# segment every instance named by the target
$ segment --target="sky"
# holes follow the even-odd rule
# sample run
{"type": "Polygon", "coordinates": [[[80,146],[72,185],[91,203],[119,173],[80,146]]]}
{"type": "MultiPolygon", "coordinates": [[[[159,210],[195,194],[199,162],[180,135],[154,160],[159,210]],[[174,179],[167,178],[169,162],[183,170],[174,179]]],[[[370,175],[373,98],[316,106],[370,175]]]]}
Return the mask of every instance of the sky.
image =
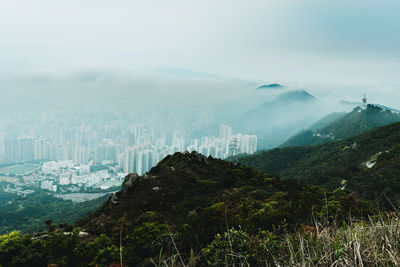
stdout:
{"type": "Polygon", "coordinates": [[[167,98],[187,103],[191,97],[205,101],[211,97],[221,99],[228,94],[236,96],[254,84],[278,82],[296,88],[306,88],[318,96],[326,95],[351,100],[358,99],[361,93],[366,92],[374,101],[400,108],[397,100],[400,96],[400,0],[325,0],[245,0],[191,0],[149,0],[145,1],[127,0],[59,0],[0,0],[0,92],[15,101],[23,94],[30,99],[41,95],[50,99],[62,96],[70,100],[79,95],[84,99],[95,94],[102,98],[119,102],[115,94],[120,94],[122,99],[132,97],[141,101],[159,96],[156,104],[162,103],[167,98]]]}

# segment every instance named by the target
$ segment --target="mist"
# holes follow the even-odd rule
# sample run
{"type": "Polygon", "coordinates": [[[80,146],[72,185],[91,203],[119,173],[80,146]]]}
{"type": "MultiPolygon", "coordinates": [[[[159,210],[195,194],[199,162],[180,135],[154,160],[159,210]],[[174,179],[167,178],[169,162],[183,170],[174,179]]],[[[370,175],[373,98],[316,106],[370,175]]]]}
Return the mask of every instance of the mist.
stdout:
{"type": "MultiPolygon", "coordinates": [[[[277,133],[281,138],[307,127],[315,121],[332,112],[350,111],[366,93],[369,102],[399,109],[400,86],[399,17],[396,12],[400,7],[399,1],[388,0],[378,3],[357,0],[350,3],[346,1],[324,2],[314,0],[296,1],[277,0],[225,1],[149,1],[145,3],[138,1],[67,1],[57,2],[46,0],[32,1],[4,2],[0,14],[0,49],[1,53],[0,72],[0,108],[4,115],[5,138],[34,135],[33,130],[25,129],[22,134],[13,130],[15,120],[28,121],[33,125],[55,120],[61,129],[67,127],[86,127],[85,117],[77,117],[68,124],[63,122],[65,114],[111,114],[115,124],[126,125],[126,131],[132,131],[134,122],[146,124],[147,139],[156,128],[164,134],[168,132],[179,132],[179,137],[191,144],[190,136],[204,137],[219,136],[220,124],[235,125],[231,132],[245,135],[273,133],[280,127],[285,134],[277,133]],[[276,104],[276,100],[282,94],[303,90],[313,96],[316,104],[302,103],[276,104]],[[261,110],[249,128],[243,127],[247,120],[237,123],[254,110],[261,110]],[[259,85],[281,84],[278,90],[258,90],[259,85]],[[269,105],[280,107],[263,111],[261,107],[269,105]],[[8,112],[22,112],[9,118],[8,112]],[[296,122],[300,122],[296,127],[286,128],[296,122]]],[[[113,136],[115,143],[125,146],[119,138],[126,138],[126,132],[121,132],[119,137],[113,136]]],[[[58,130],[54,130],[52,140],[59,141],[56,137],[58,130]]],[[[103,137],[96,141],[100,144],[106,142],[103,137]]],[[[280,139],[272,144],[279,145],[280,139]]]]}
{"type": "Polygon", "coordinates": [[[301,1],[263,1],[255,0],[243,2],[211,1],[156,1],[141,2],[137,1],[65,1],[56,3],[48,0],[40,0],[33,3],[29,1],[4,2],[0,11],[0,49],[1,53],[0,74],[0,89],[2,93],[14,91],[13,100],[21,92],[34,103],[40,94],[49,96],[50,101],[63,99],[69,103],[79,94],[85,101],[90,96],[98,96],[97,101],[104,99],[119,105],[128,99],[149,105],[164,103],[202,105],[209,102],[217,103],[216,99],[249,93],[245,89],[239,90],[245,84],[231,82],[240,80],[258,85],[275,82],[296,88],[305,88],[322,97],[329,96],[358,100],[361,91],[380,101],[394,106],[393,96],[398,96],[400,81],[398,76],[400,39],[399,34],[400,20],[396,12],[400,7],[399,1],[387,0],[377,3],[358,0],[350,3],[346,1],[322,2],[313,0],[301,1]],[[181,70],[181,75],[176,75],[176,70],[181,70]]]}
{"type": "Polygon", "coordinates": [[[86,69],[70,73],[59,73],[47,72],[26,74],[5,78],[2,82],[2,99],[3,105],[23,104],[38,105],[63,105],[67,106],[84,105],[100,108],[114,107],[118,110],[129,108],[133,110],[137,109],[182,108],[208,108],[222,102],[237,98],[245,93],[247,85],[215,78],[206,79],[174,77],[165,77],[160,74],[148,74],[126,73],[121,71],[86,69]]]}

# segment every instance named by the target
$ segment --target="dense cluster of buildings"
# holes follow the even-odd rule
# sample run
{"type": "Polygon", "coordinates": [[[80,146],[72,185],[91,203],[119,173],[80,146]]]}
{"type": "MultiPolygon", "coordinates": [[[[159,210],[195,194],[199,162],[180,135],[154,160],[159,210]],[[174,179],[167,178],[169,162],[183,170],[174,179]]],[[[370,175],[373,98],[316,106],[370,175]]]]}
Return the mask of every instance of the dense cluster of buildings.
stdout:
{"type": "Polygon", "coordinates": [[[40,188],[57,192],[57,186],[69,187],[69,191],[74,191],[75,186],[87,188],[91,188],[95,187],[105,189],[110,188],[109,184],[120,185],[124,178],[124,174],[116,172],[115,167],[111,172],[109,169],[105,169],[92,172],[91,173],[89,165],[81,165],[77,166],[70,160],[68,161],[60,161],[56,162],[52,161],[43,163],[41,171],[38,175],[32,175],[24,178],[25,182],[30,179],[34,181],[40,181],[40,188]]]}
{"type": "MultiPolygon", "coordinates": [[[[131,123],[121,120],[102,122],[98,121],[90,122],[80,119],[79,123],[65,122],[46,127],[50,122],[43,121],[43,127],[30,131],[26,131],[22,134],[10,134],[0,128],[0,162],[13,162],[48,161],[61,162],[70,161],[74,166],[86,165],[90,162],[94,164],[113,164],[119,167],[123,173],[135,172],[143,174],[169,154],[181,151],[197,151],[205,155],[223,159],[241,153],[253,154],[257,147],[257,139],[256,135],[238,134],[232,134],[232,128],[227,125],[221,125],[219,136],[206,136],[199,138],[190,138],[177,130],[167,130],[158,128],[149,123],[131,123]]],[[[63,183],[67,183],[67,178],[63,179],[63,183]]],[[[50,181],[45,187],[50,188],[50,181]]],[[[72,173],[68,179],[73,179],[72,173]]]]}
{"type": "MultiPolygon", "coordinates": [[[[0,168],[0,174],[8,177],[11,175],[21,178],[15,184],[15,188],[38,188],[55,192],[71,192],[84,191],[88,189],[107,189],[111,187],[121,185],[126,174],[118,172],[118,167],[112,166],[106,166],[97,170],[91,171],[91,165],[76,165],[70,160],[65,161],[51,161],[45,162],[40,165],[36,164],[25,164],[0,168]],[[14,170],[22,167],[30,170],[23,173],[9,174],[14,172],[14,170]]],[[[9,188],[10,190],[14,188],[9,188]]]]}

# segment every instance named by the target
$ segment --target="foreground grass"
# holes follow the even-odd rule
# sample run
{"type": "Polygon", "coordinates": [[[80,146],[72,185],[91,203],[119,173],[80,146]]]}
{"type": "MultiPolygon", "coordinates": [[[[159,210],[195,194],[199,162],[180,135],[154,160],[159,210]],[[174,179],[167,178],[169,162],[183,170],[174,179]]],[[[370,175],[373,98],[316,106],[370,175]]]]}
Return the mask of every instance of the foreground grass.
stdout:
{"type": "Polygon", "coordinates": [[[274,264],[278,266],[284,266],[288,265],[295,266],[400,266],[400,252],[399,245],[400,231],[398,219],[391,219],[393,220],[381,221],[365,224],[359,223],[354,223],[349,226],[337,227],[328,227],[312,233],[298,233],[294,236],[288,237],[286,240],[290,258],[282,257],[276,255],[274,264]]]}
{"type": "Polygon", "coordinates": [[[181,259],[178,250],[175,255],[151,260],[153,266],[276,266],[400,266],[400,226],[398,218],[388,218],[384,220],[380,219],[354,223],[347,225],[333,225],[324,227],[320,225],[303,227],[295,233],[288,233],[280,235],[269,232],[262,232],[256,236],[249,235],[241,230],[232,229],[222,235],[217,235],[215,240],[198,255],[191,255],[190,259],[181,259]]]}

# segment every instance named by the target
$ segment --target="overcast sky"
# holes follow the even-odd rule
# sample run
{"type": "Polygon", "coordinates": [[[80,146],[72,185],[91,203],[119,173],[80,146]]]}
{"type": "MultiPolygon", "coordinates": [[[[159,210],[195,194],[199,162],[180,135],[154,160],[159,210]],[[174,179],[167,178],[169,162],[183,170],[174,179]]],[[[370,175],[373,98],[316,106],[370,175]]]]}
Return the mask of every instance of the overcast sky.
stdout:
{"type": "MultiPolygon", "coordinates": [[[[309,87],[318,94],[344,95],[351,98],[365,91],[384,104],[395,105],[400,96],[400,1],[396,0],[307,0],[248,0],[244,1],[232,0],[162,0],[158,1],[114,0],[57,1],[51,0],[0,0],[0,83],[2,91],[21,87],[21,79],[26,90],[41,90],[37,82],[51,80],[53,84],[65,82],[68,77],[77,76],[76,87],[85,88],[85,81],[81,73],[105,72],[122,77],[140,77],[140,83],[151,80],[152,75],[159,76],[161,71],[171,68],[190,70],[200,78],[206,73],[225,79],[241,79],[255,83],[276,82],[301,87],[309,87]]],[[[113,78],[105,90],[111,90],[113,78]]]]}

